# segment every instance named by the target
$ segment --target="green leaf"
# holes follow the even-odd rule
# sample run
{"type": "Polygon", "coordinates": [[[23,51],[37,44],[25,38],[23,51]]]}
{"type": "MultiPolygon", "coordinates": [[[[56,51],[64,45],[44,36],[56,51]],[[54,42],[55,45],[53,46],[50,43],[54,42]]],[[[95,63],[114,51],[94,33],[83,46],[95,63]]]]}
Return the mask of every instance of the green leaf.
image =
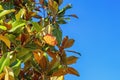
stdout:
{"type": "Polygon", "coordinates": [[[7,57],[6,58],[3,56],[4,58],[2,58],[2,60],[0,62],[4,59],[4,61],[2,62],[2,64],[0,64],[1,66],[0,66],[0,74],[3,70],[5,66],[9,66],[10,63],[10,53],[9,52],[7,53],[7,57]],[[5,59],[4,58],[5,58],[5,59]]]}
{"type": "Polygon", "coordinates": [[[32,51],[26,48],[20,47],[19,47],[15,50],[18,52],[16,56],[18,59],[23,61],[24,62],[25,62],[29,59],[31,58],[32,54],[30,51],[32,51]]]}
{"type": "Polygon", "coordinates": [[[65,12],[69,9],[73,7],[71,6],[73,5],[69,4],[63,8],[60,10],[59,9],[58,16],[64,16],[65,12]]]}
{"type": "Polygon", "coordinates": [[[35,31],[40,32],[42,30],[42,26],[40,25],[36,22],[32,22],[33,26],[33,30],[37,30],[35,31]]]}
{"type": "Polygon", "coordinates": [[[57,42],[58,40],[58,45],[60,45],[62,40],[62,32],[59,28],[55,28],[53,31],[53,35],[56,36],[57,42]]]}
{"type": "Polygon", "coordinates": [[[4,10],[1,4],[0,6],[0,10],[4,10]]]}
{"type": "Polygon", "coordinates": [[[6,35],[9,39],[11,42],[15,43],[16,36],[12,34],[7,34],[9,35],[6,35]]]}
{"type": "Polygon", "coordinates": [[[20,20],[21,21],[16,21],[12,23],[12,29],[9,30],[9,32],[14,32],[16,29],[24,27],[25,24],[26,26],[26,21],[20,20]]]}
{"type": "Polygon", "coordinates": [[[60,20],[56,22],[59,24],[64,24],[68,23],[64,20],[60,20]]]}
{"type": "Polygon", "coordinates": [[[4,26],[0,25],[0,29],[5,30],[7,30],[6,26],[4,26]]]}
{"type": "Polygon", "coordinates": [[[13,12],[15,12],[15,9],[10,9],[12,10],[4,10],[0,13],[0,17],[2,17],[13,12]]]}
{"type": "Polygon", "coordinates": [[[26,14],[26,10],[24,8],[22,9],[15,15],[17,21],[18,20],[21,18],[24,18],[22,17],[26,14]]]}
{"type": "Polygon", "coordinates": [[[28,52],[30,53],[28,53],[25,55],[19,58],[24,62],[25,62],[29,60],[32,56],[32,53],[28,52]]]}
{"type": "Polygon", "coordinates": [[[17,76],[18,76],[20,72],[21,65],[21,61],[19,60],[17,60],[15,65],[13,66],[12,67],[13,71],[16,77],[17,76]]]}
{"type": "Polygon", "coordinates": [[[40,66],[39,65],[36,61],[35,59],[33,60],[31,60],[31,63],[32,67],[36,70],[34,71],[40,72],[41,70],[40,66]]]}
{"type": "Polygon", "coordinates": [[[0,69],[1,71],[1,67],[5,59],[5,58],[4,54],[0,59],[0,69]]]}

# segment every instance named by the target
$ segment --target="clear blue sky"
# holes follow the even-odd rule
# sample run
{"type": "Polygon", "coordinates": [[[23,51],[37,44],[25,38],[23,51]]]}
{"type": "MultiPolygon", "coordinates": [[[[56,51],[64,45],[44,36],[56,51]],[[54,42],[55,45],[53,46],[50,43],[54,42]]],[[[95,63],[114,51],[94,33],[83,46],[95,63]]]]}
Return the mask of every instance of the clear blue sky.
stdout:
{"type": "Polygon", "coordinates": [[[65,80],[120,80],[120,0],[64,0],[64,5],[68,3],[72,3],[73,4],[73,8],[67,12],[72,13],[76,13],[79,17],[79,19],[73,19],[68,23],[70,24],[63,25],[61,26],[63,31],[64,36],[68,34],[70,38],[74,38],[76,40],[75,44],[71,49],[81,52],[82,55],[79,59],[77,63],[72,66],[77,69],[81,75],[80,77],[79,77],[68,75],[65,80]]]}

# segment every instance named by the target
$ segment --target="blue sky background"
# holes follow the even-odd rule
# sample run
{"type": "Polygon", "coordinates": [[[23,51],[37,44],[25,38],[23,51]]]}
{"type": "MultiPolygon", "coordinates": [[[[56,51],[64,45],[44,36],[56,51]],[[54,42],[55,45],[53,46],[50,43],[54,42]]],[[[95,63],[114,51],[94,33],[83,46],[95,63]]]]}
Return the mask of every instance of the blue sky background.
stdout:
{"type": "Polygon", "coordinates": [[[70,24],[63,25],[61,26],[63,31],[64,36],[68,35],[70,38],[74,38],[76,40],[75,44],[71,49],[81,52],[82,55],[79,59],[77,63],[72,66],[77,69],[79,72],[81,76],[79,77],[74,76],[70,75],[67,75],[65,80],[120,80],[120,0],[64,0],[64,4],[62,5],[66,5],[67,3],[71,3],[73,4],[73,8],[70,10],[68,10],[68,13],[74,13],[78,15],[79,17],[79,19],[73,19],[68,23],[70,24]]]}

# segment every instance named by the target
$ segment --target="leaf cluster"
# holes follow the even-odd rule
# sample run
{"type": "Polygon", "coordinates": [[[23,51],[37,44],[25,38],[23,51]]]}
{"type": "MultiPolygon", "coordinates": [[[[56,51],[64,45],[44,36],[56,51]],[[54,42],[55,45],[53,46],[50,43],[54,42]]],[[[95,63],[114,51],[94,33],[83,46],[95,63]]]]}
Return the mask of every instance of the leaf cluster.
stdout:
{"type": "Polygon", "coordinates": [[[37,1],[33,0],[4,0],[0,1],[0,80],[64,80],[64,75],[68,74],[72,74],[78,76],[79,76],[79,73],[73,68],[69,66],[72,64],[77,62],[78,57],[72,56],[67,56],[66,52],[71,52],[75,53],[80,54],[80,53],[70,50],[65,50],[69,48],[74,44],[74,40],[73,39],[69,39],[69,37],[67,36],[63,38],[62,33],[62,31],[60,27],[61,24],[66,24],[69,19],[70,21],[70,17],[72,17],[79,18],[74,14],[66,15],[65,12],[69,9],[73,7],[69,4],[61,9],[60,10],[60,6],[63,2],[63,0],[41,0],[37,1]]]}

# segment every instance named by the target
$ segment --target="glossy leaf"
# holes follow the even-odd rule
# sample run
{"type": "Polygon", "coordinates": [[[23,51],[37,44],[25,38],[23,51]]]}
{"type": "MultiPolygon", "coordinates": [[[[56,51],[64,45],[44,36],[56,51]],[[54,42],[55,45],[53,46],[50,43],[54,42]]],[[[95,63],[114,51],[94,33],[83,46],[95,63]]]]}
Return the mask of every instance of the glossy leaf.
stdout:
{"type": "Polygon", "coordinates": [[[64,16],[65,12],[69,9],[73,7],[71,6],[73,5],[69,4],[63,8],[62,9],[58,11],[58,16],[61,16],[59,17],[64,16]]]}
{"type": "Polygon", "coordinates": [[[1,72],[0,73],[1,73],[3,69],[2,66],[5,59],[5,58],[4,54],[0,59],[0,68],[1,72]]]}
{"type": "Polygon", "coordinates": [[[4,10],[1,12],[0,13],[0,17],[2,17],[13,12],[15,12],[15,10],[13,9],[9,10],[4,10]]]}
{"type": "Polygon", "coordinates": [[[12,29],[9,30],[9,32],[14,32],[16,29],[24,27],[25,24],[26,26],[26,22],[21,20],[22,21],[16,21],[12,23],[12,29]]]}
{"type": "Polygon", "coordinates": [[[12,69],[13,71],[15,76],[18,76],[20,72],[21,65],[21,61],[19,60],[17,60],[15,65],[13,67],[12,65],[12,69]]]}
{"type": "Polygon", "coordinates": [[[62,31],[61,30],[56,28],[56,29],[53,30],[53,35],[57,37],[56,38],[59,46],[61,44],[62,38],[62,31]]]}
{"type": "Polygon", "coordinates": [[[5,60],[1,63],[0,68],[0,74],[2,72],[5,66],[9,66],[10,62],[10,53],[7,53],[7,57],[4,59],[5,56],[4,55],[1,61],[0,59],[0,63],[3,59],[5,60]]]}

